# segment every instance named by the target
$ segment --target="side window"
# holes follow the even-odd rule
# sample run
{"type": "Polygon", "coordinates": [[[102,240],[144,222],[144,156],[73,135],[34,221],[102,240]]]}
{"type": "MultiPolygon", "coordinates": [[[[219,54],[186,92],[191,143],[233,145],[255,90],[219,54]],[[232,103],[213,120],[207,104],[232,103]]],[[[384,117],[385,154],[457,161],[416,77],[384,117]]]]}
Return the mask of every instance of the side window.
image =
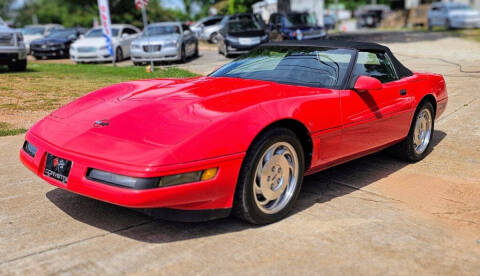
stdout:
{"type": "Polygon", "coordinates": [[[182,28],[184,33],[188,32],[186,31],[190,32],[190,30],[189,26],[185,25],[187,24],[182,24],[182,28]]]}
{"type": "Polygon", "coordinates": [[[281,24],[281,15],[276,15],[275,17],[274,24],[276,25],[281,24]]]}
{"type": "Polygon", "coordinates": [[[353,74],[356,76],[361,76],[361,75],[373,77],[378,79],[383,83],[385,83],[393,81],[398,80],[395,70],[386,53],[380,52],[359,52],[353,74]]]}
{"type": "Polygon", "coordinates": [[[219,19],[210,19],[212,20],[208,20],[202,24],[206,27],[216,25],[222,20],[219,19]]]}
{"type": "Polygon", "coordinates": [[[129,28],[125,28],[123,31],[123,33],[129,34],[130,35],[138,33],[133,29],[129,28]]]}

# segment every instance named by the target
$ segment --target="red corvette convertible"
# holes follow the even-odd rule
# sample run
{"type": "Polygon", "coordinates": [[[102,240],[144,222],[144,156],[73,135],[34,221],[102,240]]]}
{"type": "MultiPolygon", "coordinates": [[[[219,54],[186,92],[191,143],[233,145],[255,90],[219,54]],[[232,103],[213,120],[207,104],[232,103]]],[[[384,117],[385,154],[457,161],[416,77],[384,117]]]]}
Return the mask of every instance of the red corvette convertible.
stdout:
{"type": "Polygon", "coordinates": [[[228,216],[230,212],[247,221],[258,224],[272,223],[286,216],[298,197],[304,175],[312,174],[327,168],[389,147],[400,157],[409,162],[419,161],[428,153],[436,119],[445,111],[447,100],[445,81],[441,75],[412,72],[400,63],[387,47],[372,43],[321,40],[300,42],[294,41],[266,44],[222,67],[208,76],[186,79],[165,79],[143,80],[117,84],[88,94],[55,111],[36,124],[28,132],[19,156],[24,165],[50,184],[86,196],[123,206],[142,209],[171,219],[190,220],[210,219],[228,216]]]}

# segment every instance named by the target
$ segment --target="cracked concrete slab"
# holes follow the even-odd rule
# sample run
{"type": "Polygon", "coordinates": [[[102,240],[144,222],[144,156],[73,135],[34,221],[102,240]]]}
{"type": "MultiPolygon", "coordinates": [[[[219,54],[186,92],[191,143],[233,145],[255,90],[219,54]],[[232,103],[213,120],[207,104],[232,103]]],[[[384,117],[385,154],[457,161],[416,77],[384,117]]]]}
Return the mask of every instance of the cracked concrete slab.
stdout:
{"type": "Polygon", "coordinates": [[[407,164],[380,153],[365,157],[311,176],[307,177],[294,213],[283,221],[263,227],[255,227],[232,218],[204,223],[181,223],[156,220],[130,210],[90,199],[55,188],[41,181],[23,167],[18,160],[18,151],[23,141],[23,136],[0,137],[0,274],[80,274],[85,275],[108,274],[278,274],[373,275],[408,275],[417,274],[440,275],[478,275],[480,268],[480,102],[477,91],[480,74],[460,72],[459,63],[464,70],[480,70],[480,44],[455,38],[447,38],[434,41],[390,44],[393,50],[406,65],[415,70],[436,72],[445,74],[450,97],[450,101],[444,116],[436,124],[433,150],[424,161],[414,164],[407,164]]]}

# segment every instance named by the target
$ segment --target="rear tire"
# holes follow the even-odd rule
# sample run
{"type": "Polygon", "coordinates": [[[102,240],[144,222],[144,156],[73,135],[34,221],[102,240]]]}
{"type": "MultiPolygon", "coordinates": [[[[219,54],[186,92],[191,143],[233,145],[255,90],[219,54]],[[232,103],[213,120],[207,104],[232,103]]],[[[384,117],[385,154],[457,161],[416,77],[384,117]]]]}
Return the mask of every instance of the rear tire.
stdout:
{"type": "Polygon", "coordinates": [[[241,219],[254,224],[267,224],[272,223],[286,217],[292,208],[299,194],[303,180],[305,162],[303,148],[298,138],[295,133],[288,129],[282,128],[275,128],[266,131],[255,139],[248,151],[242,165],[238,179],[232,211],[234,215],[241,219]]]}
{"type": "Polygon", "coordinates": [[[431,146],[431,142],[434,131],[434,122],[435,114],[433,106],[430,102],[424,102],[415,112],[409,132],[408,136],[401,142],[395,145],[389,149],[389,152],[395,156],[405,161],[413,163],[422,160],[429,153],[431,146]]]}

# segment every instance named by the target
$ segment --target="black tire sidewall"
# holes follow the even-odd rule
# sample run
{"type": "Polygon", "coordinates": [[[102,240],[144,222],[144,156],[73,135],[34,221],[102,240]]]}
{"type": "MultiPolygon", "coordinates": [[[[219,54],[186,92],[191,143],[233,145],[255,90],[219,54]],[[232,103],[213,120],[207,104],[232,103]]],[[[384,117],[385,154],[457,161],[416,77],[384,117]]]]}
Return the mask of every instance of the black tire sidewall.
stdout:
{"type": "Polygon", "coordinates": [[[185,62],[187,58],[186,56],[186,52],[185,45],[182,45],[181,50],[181,61],[184,62],[185,62]]]}
{"type": "Polygon", "coordinates": [[[116,62],[119,62],[123,60],[123,52],[121,48],[120,47],[116,49],[116,58],[115,56],[116,62]]]}
{"type": "Polygon", "coordinates": [[[297,136],[291,131],[287,129],[279,128],[268,131],[258,139],[254,143],[251,148],[254,150],[248,152],[241,170],[239,181],[237,184],[240,188],[237,192],[241,192],[242,196],[243,202],[239,202],[248,214],[250,222],[258,224],[266,224],[275,222],[287,216],[297,199],[300,192],[303,181],[303,177],[305,162],[303,148],[297,136]],[[255,171],[258,163],[263,154],[269,147],[278,142],[287,142],[294,148],[297,154],[299,165],[299,172],[297,185],[293,195],[288,204],[280,211],[274,214],[267,214],[261,211],[256,204],[254,199],[253,190],[255,171]]]}

